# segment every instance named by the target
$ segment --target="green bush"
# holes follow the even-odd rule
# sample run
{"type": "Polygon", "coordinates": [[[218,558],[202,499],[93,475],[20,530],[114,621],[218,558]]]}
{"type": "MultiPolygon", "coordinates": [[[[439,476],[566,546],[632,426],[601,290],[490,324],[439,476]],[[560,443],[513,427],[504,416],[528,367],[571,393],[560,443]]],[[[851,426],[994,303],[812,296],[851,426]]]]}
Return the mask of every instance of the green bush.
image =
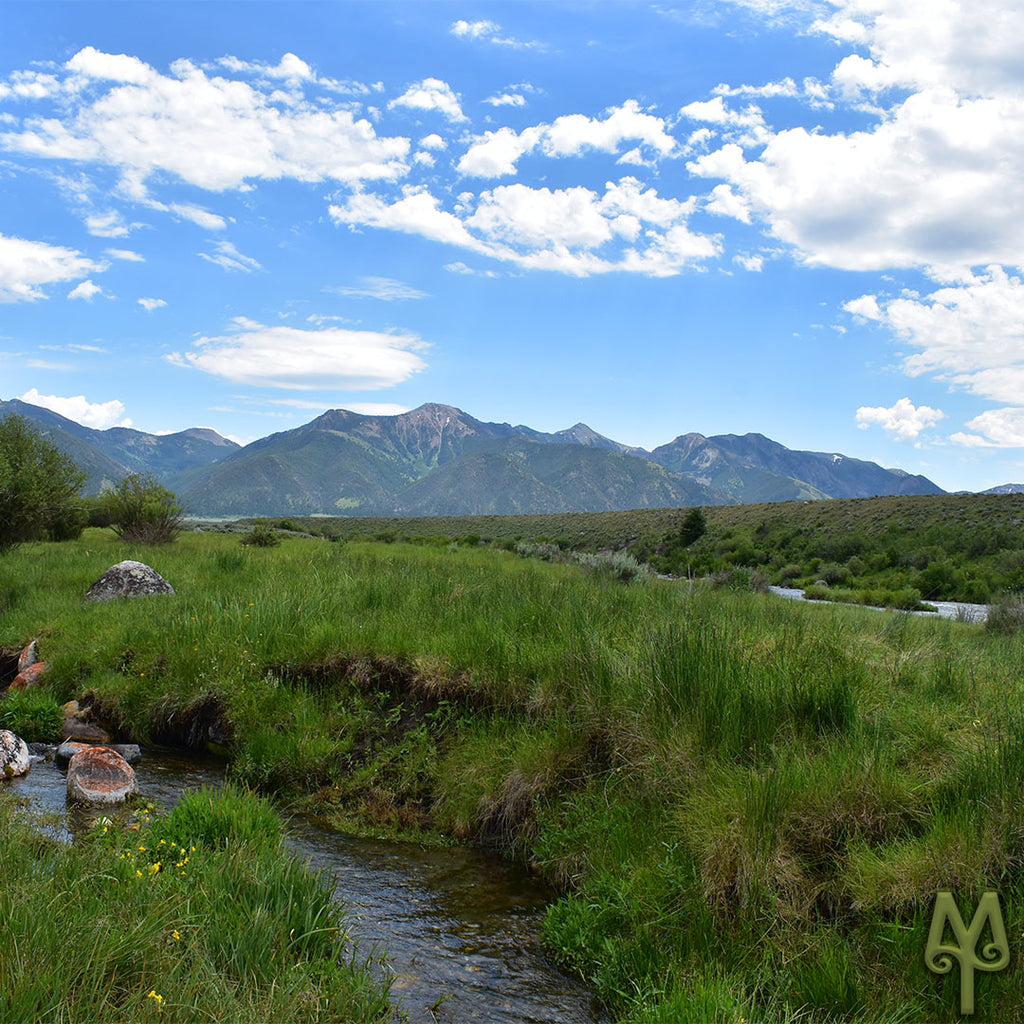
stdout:
{"type": "Polygon", "coordinates": [[[791,583],[799,578],[804,574],[802,565],[795,563],[789,563],[782,566],[778,571],[776,575],[778,583],[783,585],[791,583]]]}
{"type": "Polygon", "coordinates": [[[31,689],[9,693],[0,705],[0,726],[15,733],[27,742],[48,742],[58,740],[61,734],[64,718],[63,709],[47,694],[39,690],[31,689]]]}
{"type": "Polygon", "coordinates": [[[85,508],[68,506],[54,516],[47,529],[48,539],[55,541],[64,541],[75,540],[79,538],[84,528],[88,525],[89,515],[85,508]]]}
{"type": "Polygon", "coordinates": [[[956,592],[960,575],[954,565],[948,560],[930,562],[927,568],[914,574],[913,578],[914,584],[925,597],[939,599],[952,598],[956,592]]]}
{"type": "Polygon", "coordinates": [[[50,537],[57,539],[77,537],[84,523],[71,507],[87,477],[69,457],[34,429],[25,417],[9,414],[0,423],[0,551],[26,541],[50,537]]]}
{"type": "Polygon", "coordinates": [[[714,587],[726,587],[739,590],[751,590],[765,593],[769,587],[769,581],[760,571],[746,566],[736,566],[711,574],[709,580],[714,587]]]}
{"type": "Polygon", "coordinates": [[[248,533],[242,537],[241,544],[247,546],[263,547],[263,548],[276,546],[280,544],[280,538],[272,526],[265,524],[258,524],[248,533]]]}
{"type": "Polygon", "coordinates": [[[822,569],[820,574],[825,583],[831,586],[841,585],[848,582],[851,575],[850,571],[846,566],[831,564],[826,566],[822,569]]]}
{"type": "Polygon", "coordinates": [[[123,541],[150,544],[163,544],[173,542],[180,531],[184,511],[178,503],[175,494],[161,485],[152,474],[130,474],[112,491],[104,497],[110,519],[110,525],[123,541]]]}

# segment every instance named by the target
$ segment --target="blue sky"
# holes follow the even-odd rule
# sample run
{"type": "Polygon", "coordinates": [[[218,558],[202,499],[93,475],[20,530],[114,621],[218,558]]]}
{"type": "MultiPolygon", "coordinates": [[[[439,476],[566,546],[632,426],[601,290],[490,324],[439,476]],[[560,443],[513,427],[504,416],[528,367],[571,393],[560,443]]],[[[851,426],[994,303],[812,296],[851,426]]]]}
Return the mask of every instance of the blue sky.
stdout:
{"type": "Polygon", "coordinates": [[[432,400],[458,406],[478,418],[556,431],[580,421],[623,443],[652,448],[684,433],[761,432],[792,448],[835,451],[928,475],[944,489],[978,489],[1024,478],[1024,71],[1018,55],[1024,12],[1014,0],[696,0],[684,3],[241,2],[53,3],[0,3],[0,399],[33,401],[97,428],[124,424],[155,433],[208,425],[242,443],[305,423],[329,407],[393,414],[432,400]]]}

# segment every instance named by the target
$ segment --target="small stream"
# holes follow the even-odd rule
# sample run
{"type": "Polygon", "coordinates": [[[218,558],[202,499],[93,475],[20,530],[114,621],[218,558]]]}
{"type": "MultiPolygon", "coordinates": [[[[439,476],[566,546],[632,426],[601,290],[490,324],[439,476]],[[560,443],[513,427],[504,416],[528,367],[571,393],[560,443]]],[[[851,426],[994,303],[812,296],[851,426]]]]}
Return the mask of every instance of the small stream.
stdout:
{"type": "MultiPolygon", "coordinates": [[[[963,602],[939,601],[929,600],[924,603],[932,605],[937,611],[915,611],[910,614],[923,616],[944,618],[973,623],[984,622],[988,614],[988,605],[963,602]]],[[[770,592],[782,598],[806,601],[807,603],[830,604],[835,603],[806,598],[802,589],[777,586],[769,586],[770,592]]],[[[884,611],[889,609],[875,608],[884,611]]]]}
{"type": "MultiPolygon", "coordinates": [[[[315,867],[331,873],[340,902],[345,907],[349,934],[364,956],[375,951],[388,954],[381,970],[392,976],[392,997],[408,1024],[590,1024],[604,1020],[592,995],[548,961],[540,941],[541,918],[552,893],[526,870],[495,855],[463,847],[430,847],[358,838],[328,831],[309,820],[294,817],[286,825],[290,845],[315,867]]],[[[169,810],[186,790],[222,784],[224,763],[165,751],[146,751],[136,769],[141,797],[169,810]]],[[[41,761],[25,776],[3,784],[13,795],[25,799],[34,809],[57,813],[52,833],[68,840],[103,809],[68,810],[65,803],[65,774],[51,761],[41,761]]]]}

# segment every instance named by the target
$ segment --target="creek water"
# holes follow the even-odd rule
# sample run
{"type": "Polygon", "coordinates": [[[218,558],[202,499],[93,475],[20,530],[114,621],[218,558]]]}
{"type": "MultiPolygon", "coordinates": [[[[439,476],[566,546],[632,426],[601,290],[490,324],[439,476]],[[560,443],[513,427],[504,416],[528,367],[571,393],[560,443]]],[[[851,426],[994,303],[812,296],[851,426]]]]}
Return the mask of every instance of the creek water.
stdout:
{"type": "MultiPolygon", "coordinates": [[[[314,867],[331,875],[337,896],[347,912],[348,932],[360,955],[385,954],[378,969],[391,977],[391,993],[397,1008],[396,1019],[415,1024],[588,1024],[604,1020],[595,999],[579,984],[559,971],[546,957],[540,941],[540,925],[544,907],[553,894],[523,868],[487,852],[461,847],[430,847],[358,838],[328,831],[309,819],[291,818],[286,825],[290,845],[314,867]]],[[[221,784],[223,763],[164,751],[146,751],[136,769],[141,797],[169,810],[188,789],[221,784]]],[[[50,812],[45,827],[55,835],[69,840],[103,810],[69,810],[65,803],[65,774],[51,761],[39,761],[26,776],[2,784],[36,810],[50,812]]]]}
{"type": "MultiPolygon", "coordinates": [[[[916,615],[945,618],[968,622],[984,622],[988,613],[988,605],[962,602],[938,601],[926,601],[937,610],[933,612],[912,612],[916,615]]],[[[782,598],[806,601],[812,603],[827,604],[831,602],[810,599],[806,598],[802,589],[774,586],[769,586],[770,592],[782,598]]],[[[882,611],[887,609],[877,608],[882,611]]]]}

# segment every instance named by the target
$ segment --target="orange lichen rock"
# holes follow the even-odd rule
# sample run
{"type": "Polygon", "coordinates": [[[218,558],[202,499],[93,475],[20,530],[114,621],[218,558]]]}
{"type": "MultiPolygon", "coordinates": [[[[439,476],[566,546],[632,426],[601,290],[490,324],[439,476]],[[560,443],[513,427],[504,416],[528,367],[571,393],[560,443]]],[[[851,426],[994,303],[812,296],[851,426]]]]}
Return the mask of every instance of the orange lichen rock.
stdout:
{"type": "Polygon", "coordinates": [[[137,792],[137,783],[135,771],[120,754],[107,747],[98,746],[76,752],[69,762],[67,774],[67,799],[72,802],[92,804],[108,804],[121,803],[137,792]]]}

